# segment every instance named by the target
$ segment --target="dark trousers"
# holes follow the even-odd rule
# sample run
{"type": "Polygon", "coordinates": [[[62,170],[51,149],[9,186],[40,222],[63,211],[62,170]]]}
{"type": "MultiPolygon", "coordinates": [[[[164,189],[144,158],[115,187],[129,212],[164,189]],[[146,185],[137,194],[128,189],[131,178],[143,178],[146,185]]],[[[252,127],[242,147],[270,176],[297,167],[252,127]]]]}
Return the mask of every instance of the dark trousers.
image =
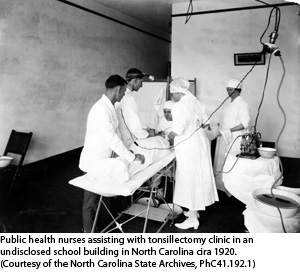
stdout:
{"type": "MultiPolygon", "coordinates": [[[[95,216],[100,198],[100,196],[99,195],[89,191],[85,190],[84,189],[84,194],[82,210],[83,224],[83,228],[84,232],[89,233],[92,231],[93,224],[94,222],[95,216]]],[[[97,224],[96,224],[94,232],[99,232],[99,229],[97,224]]],[[[83,172],[84,175],[87,172],[83,172]]]]}
{"type": "MultiPolygon", "coordinates": [[[[95,217],[96,212],[100,197],[99,195],[89,191],[85,190],[84,191],[84,195],[82,211],[83,221],[83,226],[84,232],[90,233],[92,230],[93,224],[95,217]]],[[[97,224],[96,224],[94,232],[99,232],[99,229],[97,224]]]]}

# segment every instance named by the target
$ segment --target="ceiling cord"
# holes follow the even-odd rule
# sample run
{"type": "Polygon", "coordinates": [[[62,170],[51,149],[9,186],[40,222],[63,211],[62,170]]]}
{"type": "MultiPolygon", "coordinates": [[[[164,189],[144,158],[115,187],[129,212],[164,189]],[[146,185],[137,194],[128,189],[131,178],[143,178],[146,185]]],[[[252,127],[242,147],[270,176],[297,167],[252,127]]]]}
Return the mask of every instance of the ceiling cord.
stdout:
{"type": "MultiPolygon", "coordinates": [[[[192,0],[190,0],[187,12],[187,14],[189,13],[193,13],[193,5],[192,0]]],[[[186,19],[185,24],[187,24],[187,23],[190,19],[192,15],[191,14],[186,16],[186,19]]]]}

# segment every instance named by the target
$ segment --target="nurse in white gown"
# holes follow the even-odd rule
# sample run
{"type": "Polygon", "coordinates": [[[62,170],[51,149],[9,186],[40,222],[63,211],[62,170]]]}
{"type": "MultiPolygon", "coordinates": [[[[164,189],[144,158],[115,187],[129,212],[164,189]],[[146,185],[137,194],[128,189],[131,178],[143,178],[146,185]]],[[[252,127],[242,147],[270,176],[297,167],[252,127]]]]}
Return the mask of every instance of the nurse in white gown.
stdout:
{"type": "Polygon", "coordinates": [[[175,226],[181,229],[185,229],[192,228],[197,229],[199,225],[198,216],[198,210],[204,210],[208,206],[218,201],[218,196],[213,173],[209,141],[204,131],[200,126],[204,123],[209,122],[204,120],[204,106],[188,91],[189,83],[185,78],[175,78],[170,85],[170,91],[175,101],[177,101],[172,108],[173,126],[172,132],[169,134],[169,138],[174,140],[174,148],[176,156],[177,164],[175,183],[174,203],[189,209],[185,215],[189,216],[184,222],[175,224],[175,226]]]}
{"type": "Polygon", "coordinates": [[[214,162],[214,172],[216,183],[218,189],[224,191],[229,196],[231,195],[226,189],[224,185],[222,173],[225,159],[227,153],[234,155],[240,154],[240,147],[241,135],[249,132],[250,114],[250,108],[248,104],[240,95],[242,88],[242,82],[238,79],[232,79],[227,83],[227,88],[228,96],[230,96],[231,101],[227,103],[223,109],[219,125],[219,136],[217,137],[217,141],[214,162]]]}

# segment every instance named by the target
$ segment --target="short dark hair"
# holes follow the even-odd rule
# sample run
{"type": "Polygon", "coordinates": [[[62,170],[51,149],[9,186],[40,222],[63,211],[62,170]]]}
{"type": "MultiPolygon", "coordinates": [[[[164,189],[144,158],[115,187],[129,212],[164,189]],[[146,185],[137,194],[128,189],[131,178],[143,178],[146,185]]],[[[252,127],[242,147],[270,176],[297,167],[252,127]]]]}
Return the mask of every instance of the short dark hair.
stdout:
{"type": "Polygon", "coordinates": [[[130,81],[131,79],[144,78],[145,74],[140,70],[136,68],[132,68],[128,70],[126,74],[126,81],[130,81]]]}
{"type": "Polygon", "coordinates": [[[111,89],[116,87],[117,86],[122,86],[126,85],[126,80],[124,78],[119,75],[112,75],[106,80],[105,85],[105,86],[107,89],[111,89]]]}

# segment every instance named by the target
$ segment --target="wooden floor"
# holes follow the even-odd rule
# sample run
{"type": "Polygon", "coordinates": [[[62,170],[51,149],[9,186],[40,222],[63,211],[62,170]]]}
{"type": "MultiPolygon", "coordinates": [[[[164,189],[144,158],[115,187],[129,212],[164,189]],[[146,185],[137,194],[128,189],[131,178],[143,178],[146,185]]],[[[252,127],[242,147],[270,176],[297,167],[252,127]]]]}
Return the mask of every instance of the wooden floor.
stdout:
{"type": "MultiPolygon", "coordinates": [[[[12,193],[9,197],[2,188],[1,192],[0,231],[12,233],[82,233],[82,218],[81,211],[83,195],[83,190],[67,184],[70,180],[82,174],[77,166],[79,161],[72,161],[53,169],[46,169],[38,173],[39,177],[32,174],[16,184],[12,193]]],[[[233,197],[228,197],[223,192],[219,192],[219,201],[206,208],[208,209],[200,213],[200,225],[198,229],[181,230],[176,228],[169,220],[160,233],[245,233],[243,213],[245,206],[233,197]]],[[[129,202],[129,197],[104,198],[114,215],[120,211],[120,207],[125,208],[129,202]]],[[[144,218],[137,218],[123,226],[124,232],[138,233],[143,232],[144,218]]],[[[299,183],[298,173],[291,172],[286,175],[285,185],[294,185],[299,183]]],[[[146,232],[155,233],[162,223],[154,221],[149,221],[146,232]]],[[[102,228],[111,221],[110,217],[103,209],[101,213],[100,224],[102,228]]],[[[182,213],[174,222],[183,222],[185,218],[182,213]]],[[[127,219],[122,218],[121,222],[127,219]]],[[[171,190],[172,186],[167,188],[171,190]]],[[[112,232],[120,232],[116,230],[112,232]]]]}

